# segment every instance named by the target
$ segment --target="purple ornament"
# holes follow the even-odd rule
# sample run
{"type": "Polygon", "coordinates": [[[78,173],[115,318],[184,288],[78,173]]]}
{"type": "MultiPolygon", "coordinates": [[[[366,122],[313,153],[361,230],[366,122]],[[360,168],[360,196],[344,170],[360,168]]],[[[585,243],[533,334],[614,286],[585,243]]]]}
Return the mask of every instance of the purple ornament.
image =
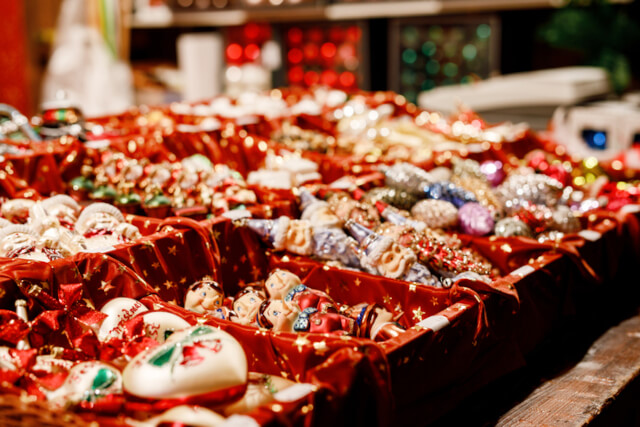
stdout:
{"type": "Polygon", "coordinates": [[[471,202],[461,206],[458,212],[459,223],[462,231],[467,234],[478,236],[489,234],[493,230],[494,222],[491,212],[489,210],[477,203],[471,202]]]}
{"type": "Polygon", "coordinates": [[[480,165],[480,169],[482,173],[486,176],[488,182],[494,187],[499,185],[505,178],[506,174],[505,174],[502,162],[495,160],[497,161],[485,161],[480,165]]]}

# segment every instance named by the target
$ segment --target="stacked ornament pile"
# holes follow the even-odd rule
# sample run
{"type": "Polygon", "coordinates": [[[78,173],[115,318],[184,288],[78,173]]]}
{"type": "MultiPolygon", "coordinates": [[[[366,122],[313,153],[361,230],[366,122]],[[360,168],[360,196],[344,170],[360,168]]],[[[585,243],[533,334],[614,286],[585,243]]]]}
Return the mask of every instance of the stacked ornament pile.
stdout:
{"type": "Polygon", "coordinates": [[[139,160],[126,157],[123,153],[108,151],[102,155],[102,162],[96,166],[84,165],[82,169],[82,175],[73,179],[70,184],[72,194],[79,200],[98,200],[103,202],[112,203],[125,213],[136,214],[143,213],[151,217],[164,218],[174,213],[193,214],[204,216],[209,213],[220,214],[235,208],[253,205],[257,202],[255,193],[248,186],[241,174],[222,164],[213,165],[209,159],[201,155],[194,155],[177,162],[151,163],[145,159],[139,160]]]}
{"type": "MultiPolygon", "coordinates": [[[[200,316],[198,324],[192,325],[183,313],[175,314],[155,304],[153,308],[135,299],[120,297],[107,301],[99,312],[82,304],[86,327],[82,342],[87,343],[87,335],[91,335],[101,348],[99,359],[83,353],[83,348],[70,350],[61,347],[45,346],[37,350],[31,348],[28,332],[27,302],[21,299],[16,301],[16,313],[9,312],[14,335],[20,338],[15,347],[0,346],[0,368],[7,379],[3,387],[12,393],[9,383],[26,384],[25,391],[32,397],[48,402],[53,410],[72,410],[117,425],[157,426],[179,422],[197,425],[220,425],[229,416],[248,413],[261,405],[280,399],[284,402],[292,400],[282,392],[296,383],[278,376],[249,371],[246,353],[240,343],[227,332],[203,323],[206,319],[200,316]]],[[[34,337],[43,331],[33,331],[34,337]]]]}
{"type": "Polygon", "coordinates": [[[286,270],[275,269],[263,283],[256,283],[245,287],[232,298],[226,298],[223,288],[210,278],[194,283],[187,292],[184,307],[189,310],[222,319],[273,331],[299,333],[306,332],[334,334],[340,336],[353,336],[382,341],[398,335],[405,330],[394,319],[390,312],[375,304],[362,303],[351,306],[338,303],[326,293],[303,285],[298,276],[286,270]]]}
{"type": "Polygon", "coordinates": [[[53,260],[70,256],[80,252],[106,252],[116,245],[140,239],[141,235],[137,227],[126,222],[122,212],[111,204],[97,202],[82,208],[72,197],[65,195],[57,195],[41,201],[35,201],[27,199],[13,199],[2,203],[0,223],[0,256],[8,258],[21,258],[47,262],[53,260]]]}

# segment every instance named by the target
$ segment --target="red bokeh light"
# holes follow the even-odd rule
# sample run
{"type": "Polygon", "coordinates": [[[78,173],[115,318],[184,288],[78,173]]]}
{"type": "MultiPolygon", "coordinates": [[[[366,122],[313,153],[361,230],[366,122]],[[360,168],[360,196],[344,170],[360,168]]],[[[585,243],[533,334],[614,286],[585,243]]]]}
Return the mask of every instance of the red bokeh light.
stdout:
{"type": "Polygon", "coordinates": [[[338,56],[342,59],[344,60],[355,57],[357,54],[356,49],[354,45],[349,43],[344,43],[339,47],[338,52],[338,56]]]}
{"type": "Polygon", "coordinates": [[[345,37],[345,32],[343,28],[338,26],[335,26],[330,28],[329,33],[329,39],[335,43],[339,43],[343,41],[345,37]]]}
{"type": "Polygon", "coordinates": [[[349,41],[356,42],[360,40],[361,36],[361,29],[357,26],[354,25],[347,28],[346,33],[347,38],[349,41]]]}
{"type": "Polygon", "coordinates": [[[291,44],[298,45],[296,44],[301,44],[303,39],[303,33],[301,29],[296,27],[294,27],[289,30],[287,34],[288,40],[291,44]]]}
{"type": "Polygon", "coordinates": [[[330,42],[327,42],[322,45],[321,50],[321,55],[326,59],[332,59],[336,54],[336,49],[337,51],[335,44],[330,42]]]}
{"type": "Polygon", "coordinates": [[[227,46],[226,51],[226,55],[229,62],[238,62],[241,58],[243,54],[243,47],[236,43],[232,43],[227,46]]]}
{"type": "Polygon", "coordinates": [[[319,49],[316,43],[308,43],[306,44],[305,44],[303,52],[304,52],[304,56],[307,61],[312,61],[316,60],[319,54],[319,49]]]}
{"type": "Polygon", "coordinates": [[[251,40],[255,40],[259,38],[261,30],[259,25],[254,23],[249,23],[244,26],[244,34],[247,39],[251,40]]]}
{"type": "Polygon", "coordinates": [[[307,71],[304,75],[304,82],[306,86],[312,86],[318,83],[320,77],[318,73],[315,71],[307,71]]]}
{"type": "Polygon", "coordinates": [[[322,43],[322,42],[324,38],[324,34],[322,29],[317,27],[312,27],[314,28],[310,28],[307,32],[307,37],[309,41],[319,44],[322,43]]]}
{"type": "Polygon", "coordinates": [[[354,86],[356,81],[356,78],[354,74],[348,71],[347,71],[340,73],[339,79],[340,85],[345,88],[350,88],[354,86]]]}
{"type": "Polygon", "coordinates": [[[300,63],[303,59],[303,54],[300,48],[294,48],[288,51],[287,57],[290,63],[295,64],[296,64],[300,63]]]}
{"type": "Polygon", "coordinates": [[[296,66],[291,68],[288,72],[288,79],[290,84],[294,84],[299,83],[303,80],[304,76],[304,72],[302,67],[298,66],[296,66]]]}
{"type": "Polygon", "coordinates": [[[259,56],[261,51],[259,46],[256,44],[252,43],[247,45],[244,49],[244,54],[245,58],[251,61],[255,61],[259,56]]]}
{"type": "Polygon", "coordinates": [[[321,74],[320,80],[323,85],[331,86],[335,85],[338,79],[338,73],[334,70],[330,69],[328,70],[324,70],[321,74]]]}

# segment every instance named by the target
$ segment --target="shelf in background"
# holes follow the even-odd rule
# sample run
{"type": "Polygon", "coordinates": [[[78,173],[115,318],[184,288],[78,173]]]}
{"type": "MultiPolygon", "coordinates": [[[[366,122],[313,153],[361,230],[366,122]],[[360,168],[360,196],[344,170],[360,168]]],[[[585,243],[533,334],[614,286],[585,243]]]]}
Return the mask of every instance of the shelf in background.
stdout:
{"type": "Polygon", "coordinates": [[[562,6],[565,2],[561,0],[408,0],[404,1],[390,1],[330,4],[323,6],[308,6],[262,9],[174,12],[171,20],[158,22],[139,20],[134,16],[131,21],[131,28],[165,28],[169,27],[226,26],[234,26],[253,21],[281,22],[325,20],[333,21],[358,19],[389,18],[416,16],[426,16],[453,13],[498,11],[505,10],[546,8],[562,6]]]}

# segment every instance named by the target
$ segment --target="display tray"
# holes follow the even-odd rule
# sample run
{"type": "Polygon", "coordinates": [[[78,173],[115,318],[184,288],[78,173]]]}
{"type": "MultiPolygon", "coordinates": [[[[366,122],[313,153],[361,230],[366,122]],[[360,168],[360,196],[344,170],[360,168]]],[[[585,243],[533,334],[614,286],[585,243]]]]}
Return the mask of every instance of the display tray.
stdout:
{"type": "MultiPolygon", "coordinates": [[[[116,296],[137,299],[151,310],[159,310],[175,314],[191,324],[211,324],[228,332],[240,342],[247,356],[250,370],[284,377],[306,384],[282,394],[279,399],[245,414],[260,425],[298,425],[334,423],[345,425],[367,420],[373,424],[387,424],[391,410],[387,387],[388,373],[383,352],[372,344],[326,336],[311,337],[303,343],[291,334],[274,334],[211,318],[183,309],[182,304],[187,286],[205,276],[215,276],[218,270],[215,244],[196,222],[181,217],[154,223],[160,231],[146,235],[142,241],[118,246],[106,253],[84,253],[47,263],[18,259],[12,260],[4,259],[0,269],[1,307],[6,319],[12,319],[21,326],[5,332],[0,339],[5,343],[13,344],[27,335],[32,348],[45,355],[55,347],[61,348],[64,359],[77,361],[99,359],[107,362],[123,355],[133,356],[143,348],[144,338],[135,335],[127,342],[101,344],[87,328],[105,317],[97,311],[107,302],[116,296]],[[30,333],[12,311],[15,299],[27,299],[28,317],[32,320],[30,333]],[[377,411],[370,411],[373,404],[377,411]]],[[[117,425],[125,423],[124,415],[132,416],[141,411],[139,404],[126,398],[116,406],[83,408],[82,415],[85,420],[117,425]]],[[[20,387],[35,391],[27,365],[20,375],[12,375],[2,387],[4,393],[20,393],[20,387]]],[[[151,219],[133,218],[133,223],[149,222],[143,230],[152,229],[151,219]]]]}

